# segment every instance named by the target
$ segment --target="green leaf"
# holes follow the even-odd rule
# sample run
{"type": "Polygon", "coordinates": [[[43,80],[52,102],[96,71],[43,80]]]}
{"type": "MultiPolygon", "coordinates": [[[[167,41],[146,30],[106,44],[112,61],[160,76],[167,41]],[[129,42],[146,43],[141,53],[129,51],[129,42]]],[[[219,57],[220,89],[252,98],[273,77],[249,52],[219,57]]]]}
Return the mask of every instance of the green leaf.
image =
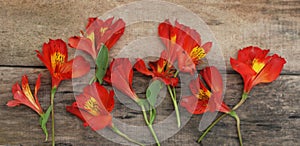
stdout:
{"type": "Polygon", "coordinates": [[[48,138],[48,132],[46,126],[46,124],[49,118],[50,114],[52,110],[52,105],[50,105],[45,114],[41,115],[41,116],[39,121],[42,129],[45,134],[46,137],[45,140],[46,142],[48,138]]]}
{"type": "Polygon", "coordinates": [[[104,75],[105,76],[108,65],[108,61],[109,55],[108,48],[104,45],[103,44],[100,50],[96,59],[96,74],[97,80],[98,80],[101,85],[103,81],[103,79],[104,75]]]}
{"type": "Polygon", "coordinates": [[[157,98],[158,95],[162,87],[162,82],[158,80],[156,80],[152,82],[148,87],[146,92],[146,96],[148,101],[152,107],[156,107],[155,106],[157,98]]]}

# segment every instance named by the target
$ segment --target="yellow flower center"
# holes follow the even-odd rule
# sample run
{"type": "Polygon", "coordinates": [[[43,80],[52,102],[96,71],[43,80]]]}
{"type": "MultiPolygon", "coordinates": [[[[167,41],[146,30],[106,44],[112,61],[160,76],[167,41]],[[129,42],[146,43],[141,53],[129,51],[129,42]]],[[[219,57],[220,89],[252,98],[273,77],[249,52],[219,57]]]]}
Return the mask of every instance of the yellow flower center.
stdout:
{"type": "Polygon", "coordinates": [[[264,68],[265,64],[266,63],[260,62],[256,59],[255,58],[252,62],[252,69],[257,73],[258,73],[264,68]]]}
{"type": "Polygon", "coordinates": [[[194,60],[199,60],[205,57],[206,55],[205,51],[202,47],[198,46],[197,46],[195,47],[194,47],[190,53],[190,57],[194,60]]]}
{"type": "Polygon", "coordinates": [[[36,108],[39,109],[39,108],[36,103],[34,98],[30,90],[30,88],[28,84],[24,85],[22,85],[23,91],[23,92],[32,105],[36,108]]]}
{"type": "Polygon", "coordinates": [[[100,32],[102,36],[106,31],[107,31],[108,27],[103,27],[105,28],[101,27],[100,32]]]}
{"type": "Polygon", "coordinates": [[[171,43],[175,44],[176,42],[176,40],[177,36],[175,35],[171,37],[171,43]]]}
{"type": "Polygon", "coordinates": [[[165,61],[164,60],[162,65],[158,64],[157,68],[157,72],[160,73],[162,73],[163,72],[167,62],[165,61]]]}
{"type": "Polygon", "coordinates": [[[201,89],[199,89],[199,92],[197,96],[196,95],[197,98],[202,100],[203,99],[209,99],[211,96],[211,92],[208,90],[205,91],[201,89]]]}
{"type": "Polygon", "coordinates": [[[57,64],[63,64],[65,59],[65,55],[64,55],[59,52],[55,52],[52,56],[51,54],[51,60],[52,68],[55,68],[57,64]]]}
{"type": "Polygon", "coordinates": [[[94,116],[95,116],[99,115],[100,111],[100,109],[98,103],[95,98],[92,97],[85,103],[84,107],[88,112],[89,110],[89,113],[93,115],[94,116]]]}
{"type": "Polygon", "coordinates": [[[88,36],[87,34],[87,38],[91,40],[92,44],[94,44],[94,42],[95,36],[93,31],[92,34],[91,32],[88,36]]]}

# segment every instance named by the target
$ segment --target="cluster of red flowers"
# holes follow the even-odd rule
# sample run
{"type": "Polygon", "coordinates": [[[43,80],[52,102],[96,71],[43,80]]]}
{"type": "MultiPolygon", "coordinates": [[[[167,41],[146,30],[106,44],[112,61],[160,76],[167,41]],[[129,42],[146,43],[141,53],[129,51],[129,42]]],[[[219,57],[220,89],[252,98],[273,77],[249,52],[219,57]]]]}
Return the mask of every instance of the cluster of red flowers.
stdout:
{"type": "MultiPolygon", "coordinates": [[[[177,105],[176,88],[179,82],[178,73],[188,73],[191,77],[198,76],[191,80],[189,85],[191,94],[183,96],[180,101],[180,105],[193,114],[202,114],[206,112],[212,112],[219,111],[227,115],[231,115],[239,121],[238,117],[235,111],[246,99],[251,89],[256,85],[260,83],[268,83],[274,81],[279,75],[286,61],[277,55],[267,56],[270,50],[263,50],[257,47],[250,46],[243,49],[239,50],[237,59],[230,58],[231,67],[240,74],[244,81],[244,92],[241,100],[235,107],[231,108],[223,102],[223,81],[222,76],[216,67],[212,66],[206,67],[198,72],[196,67],[212,48],[213,42],[202,43],[200,34],[195,30],[176,21],[173,26],[168,19],[158,25],[158,34],[165,47],[158,60],[152,62],[148,62],[149,69],[144,60],[138,58],[133,65],[128,58],[115,58],[108,66],[108,52],[120,38],[123,34],[125,29],[125,23],[121,18],[113,22],[114,18],[110,18],[104,21],[98,18],[89,18],[85,31],[81,31],[82,36],[74,36],[69,39],[68,45],[72,48],[85,51],[93,58],[96,64],[96,77],[84,88],[82,93],[76,96],[76,101],[72,105],[65,107],[67,111],[75,115],[83,121],[85,126],[89,126],[96,131],[108,127],[121,136],[132,142],[140,145],[144,145],[131,139],[118,130],[113,123],[111,113],[114,107],[114,91],[108,91],[102,84],[102,80],[109,84],[129,97],[141,107],[146,123],[151,131],[153,131],[152,127],[156,114],[153,99],[157,98],[157,95],[153,94],[146,95],[146,101],[138,97],[132,86],[132,82],[134,73],[133,69],[162,83],[167,85],[176,111],[178,127],[180,127],[180,118],[177,105]],[[149,118],[145,109],[146,103],[153,108],[149,112],[149,118]]],[[[37,51],[37,56],[44,64],[50,72],[52,79],[51,104],[45,113],[38,101],[37,93],[40,87],[40,74],[36,82],[34,97],[29,88],[27,76],[23,75],[21,88],[17,82],[12,88],[14,99],[6,104],[11,107],[23,104],[29,107],[38,113],[41,118],[41,126],[47,136],[47,130],[45,125],[52,110],[52,140],[54,145],[54,105],[53,101],[54,95],[61,81],[74,78],[82,77],[90,71],[90,64],[81,56],[77,56],[68,62],[68,53],[66,43],[60,39],[55,40],[51,40],[43,45],[42,52],[37,51]]],[[[160,88],[152,88],[150,84],[147,90],[151,93],[159,92],[160,88]]],[[[154,131],[153,136],[156,141],[157,145],[161,145],[154,131]]],[[[240,144],[242,145],[242,139],[239,131],[240,144]]],[[[199,138],[200,142],[207,132],[199,138]]],[[[211,125],[208,130],[215,125],[211,125]]]]}

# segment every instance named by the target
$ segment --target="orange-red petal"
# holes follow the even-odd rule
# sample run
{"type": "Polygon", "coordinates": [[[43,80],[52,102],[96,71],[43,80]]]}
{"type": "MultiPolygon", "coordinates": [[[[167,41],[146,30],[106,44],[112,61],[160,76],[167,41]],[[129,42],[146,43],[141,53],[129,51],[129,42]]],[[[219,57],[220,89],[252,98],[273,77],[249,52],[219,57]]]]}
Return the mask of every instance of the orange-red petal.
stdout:
{"type": "Polygon", "coordinates": [[[85,60],[82,56],[76,56],[75,58],[67,62],[62,66],[60,71],[62,75],[63,79],[68,79],[81,77],[88,73],[90,70],[90,66],[89,62],[85,60]]]}
{"type": "Polygon", "coordinates": [[[95,49],[93,45],[91,40],[87,38],[75,36],[69,38],[68,45],[72,48],[76,48],[76,49],[84,51],[89,54],[95,59],[97,56],[96,50],[95,49]]]}
{"type": "Polygon", "coordinates": [[[141,59],[137,59],[137,61],[134,65],[134,68],[139,72],[145,75],[152,76],[153,77],[154,76],[153,72],[149,71],[147,67],[146,66],[145,62],[141,59]]]}
{"type": "MultiPolygon", "coordinates": [[[[13,85],[12,90],[14,100],[8,101],[7,106],[12,107],[17,106],[21,104],[25,105],[29,107],[40,115],[44,114],[43,113],[43,110],[40,105],[38,101],[37,96],[33,96],[28,83],[28,79],[26,75],[25,74],[22,78],[22,89],[18,83],[17,83],[13,85]]],[[[40,74],[36,82],[39,82],[40,74]]],[[[35,95],[37,94],[36,92],[35,95]]],[[[38,84],[37,86],[39,86],[38,84]]],[[[37,93],[37,90],[36,91],[37,93]]]]}
{"type": "Polygon", "coordinates": [[[222,77],[220,73],[216,67],[212,66],[208,67],[207,67],[203,69],[200,73],[202,76],[206,83],[212,91],[213,92],[222,92],[223,88],[223,84],[222,77]]]}
{"type": "Polygon", "coordinates": [[[248,91],[252,88],[251,81],[252,79],[256,74],[257,73],[246,64],[240,61],[236,60],[232,58],[230,58],[230,62],[233,69],[234,70],[238,72],[242,77],[244,82],[244,89],[248,91]]]}
{"type": "Polygon", "coordinates": [[[109,68],[108,68],[104,77],[103,80],[107,83],[111,85],[112,84],[111,77],[112,70],[114,61],[114,58],[113,60],[110,64],[109,68]]]}
{"type": "Polygon", "coordinates": [[[196,69],[195,63],[193,61],[191,57],[188,54],[187,55],[185,51],[181,51],[183,52],[179,52],[178,55],[178,66],[180,71],[183,72],[190,73],[191,75],[195,73],[196,69]]]}
{"type": "Polygon", "coordinates": [[[169,48],[170,46],[170,34],[171,36],[170,31],[172,28],[172,26],[168,19],[163,22],[159,24],[158,29],[158,33],[163,43],[165,44],[166,48],[169,48]]]}
{"type": "Polygon", "coordinates": [[[110,126],[112,122],[112,117],[110,113],[114,107],[114,103],[113,92],[108,93],[108,91],[102,86],[97,82],[87,86],[83,89],[83,93],[77,96],[76,99],[76,104],[71,106],[67,107],[68,112],[69,111],[85,122],[85,125],[89,125],[94,131],[100,130],[106,127],[106,126],[110,126]]]}
{"type": "Polygon", "coordinates": [[[38,90],[40,89],[41,81],[40,82],[41,74],[39,74],[37,80],[36,79],[35,91],[34,95],[35,99],[35,103],[41,108],[41,106],[39,102],[37,94],[38,94],[38,90]]]}
{"type": "Polygon", "coordinates": [[[82,57],[76,57],[74,60],[68,61],[68,55],[66,43],[62,40],[61,39],[53,40],[49,39],[49,43],[45,43],[43,46],[43,51],[41,54],[39,51],[35,51],[37,52],[37,56],[44,64],[48,69],[52,77],[52,87],[57,87],[62,80],[69,79],[81,76],[89,71],[89,63],[82,57]]]}
{"type": "Polygon", "coordinates": [[[114,44],[118,41],[123,34],[125,30],[125,23],[122,19],[118,19],[114,24],[110,26],[112,28],[106,32],[107,34],[107,38],[108,38],[105,42],[105,44],[108,49],[112,48],[114,44]]]}
{"type": "Polygon", "coordinates": [[[138,99],[137,95],[135,93],[132,88],[133,71],[131,62],[130,61],[128,58],[118,58],[116,59],[115,59],[112,67],[112,71],[111,76],[112,86],[133,99],[133,100],[137,101],[138,99]]]}
{"type": "Polygon", "coordinates": [[[185,96],[187,97],[183,97],[180,102],[180,105],[186,109],[186,110],[192,114],[203,114],[206,110],[208,102],[208,100],[198,100],[196,97],[192,96],[185,96]]]}
{"type": "Polygon", "coordinates": [[[287,62],[282,58],[280,57],[276,54],[272,56],[267,56],[269,50],[263,50],[258,47],[250,46],[244,48],[238,52],[238,59],[236,60],[231,58],[230,61],[232,68],[239,73],[242,77],[244,81],[244,92],[249,93],[253,86],[254,86],[260,83],[268,83],[274,81],[279,75],[283,67],[283,65],[287,62]]]}
{"type": "Polygon", "coordinates": [[[83,121],[84,123],[83,122],[84,127],[90,126],[89,125],[81,113],[86,111],[80,111],[80,109],[78,107],[76,102],[75,102],[70,106],[66,106],[66,111],[72,113],[73,114],[83,121]]]}
{"type": "Polygon", "coordinates": [[[201,38],[199,33],[195,30],[176,21],[174,26],[168,21],[170,20],[165,20],[164,22],[160,23],[158,29],[158,33],[163,43],[165,44],[167,52],[169,55],[167,57],[168,61],[173,62],[178,59],[178,66],[180,71],[183,72],[188,72],[192,74],[194,74],[195,69],[195,65],[199,64],[200,59],[204,57],[210,50],[212,46],[212,42],[205,43],[205,44],[201,46],[201,38]],[[173,54],[176,53],[176,55],[173,54]]]}
{"type": "Polygon", "coordinates": [[[206,54],[209,53],[212,47],[212,42],[208,42],[202,45],[203,50],[204,49],[206,54]]]}
{"type": "Polygon", "coordinates": [[[113,90],[108,92],[104,87],[97,82],[96,82],[91,85],[84,88],[83,93],[92,97],[98,97],[102,100],[98,102],[101,103],[109,113],[110,112],[113,110],[114,106],[114,94],[113,90]]]}
{"type": "Polygon", "coordinates": [[[213,112],[218,111],[225,113],[231,112],[230,111],[231,109],[224,103],[226,102],[223,102],[222,94],[224,93],[221,92],[214,92],[211,97],[208,103],[208,107],[209,111],[213,112]]]}
{"type": "Polygon", "coordinates": [[[261,71],[256,77],[253,82],[253,86],[260,83],[268,83],[273,81],[278,77],[280,73],[283,68],[284,64],[286,63],[285,59],[284,59],[280,57],[276,54],[274,55],[273,55],[271,59],[265,66],[261,71]]]}
{"type": "Polygon", "coordinates": [[[238,57],[237,61],[238,60],[245,63],[249,65],[251,64],[253,59],[256,58],[261,60],[264,59],[269,52],[269,50],[262,50],[261,48],[254,46],[250,46],[246,47],[238,51],[238,57]]]}
{"type": "Polygon", "coordinates": [[[223,102],[222,98],[223,94],[222,95],[223,88],[222,77],[218,70],[214,67],[212,66],[210,67],[206,67],[197,78],[190,81],[190,85],[189,86],[192,93],[192,96],[187,96],[183,98],[181,102],[181,106],[185,107],[190,113],[195,114],[201,114],[208,111],[213,112],[218,111],[226,113],[230,112],[230,108],[223,102]],[[204,84],[201,79],[201,75],[205,82],[211,90],[208,90],[204,84]]]}

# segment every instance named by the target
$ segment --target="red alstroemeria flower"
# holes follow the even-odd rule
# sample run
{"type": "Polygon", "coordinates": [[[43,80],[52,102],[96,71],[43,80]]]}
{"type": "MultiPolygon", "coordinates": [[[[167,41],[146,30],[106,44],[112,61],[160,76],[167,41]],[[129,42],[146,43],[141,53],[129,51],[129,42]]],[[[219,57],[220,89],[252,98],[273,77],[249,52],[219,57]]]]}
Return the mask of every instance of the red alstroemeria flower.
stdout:
{"type": "Polygon", "coordinates": [[[57,87],[60,83],[62,80],[80,77],[84,75],[89,72],[90,68],[90,64],[81,56],[77,56],[73,59],[69,61],[68,60],[68,55],[66,43],[60,39],[54,40],[49,39],[49,43],[44,43],[41,54],[38,50],[36,50],[37,54],[37,56],[44,64],[50,72],[52,77],[52,87],[57,87]]]}
{"type": "Polygon", "coordinates": [[[203,113],[208,111],[212,112],[219,111],[225,113],[229,113],[230,109],[222,100],[222,94],[223,86],[222,77],[217,68],[213,67],[207,67],[201,71],[199,76],[195,79],[190,82],[190,89],[193,95],[189,96],[183,97],[180,104],[187,109],[190,113],[195,114],[203,114],[203,113]],[[208,89],[201,80],[201,79],[201,75],[204,80],[206,84],[210,89],[209,91],[208,89]]]}
{"type": "Polygon", "coordinates": [[[178,59],[178,66],[181,72],[194,72],[195,70],[195,66],[199,63],[201,59],[205,57],[206,55],[210,50],[212,46],[212,42],[208,42],[202,45],[201,44],[201,38],[199,34],[193,29],[189,28],[189,27],[179,23],[176,20],[174,26],[168,21],[170,20],[165,20],[165,21],[159,24],[158,31],[160,37],[162,41],[165,45],[168,51],[173,58],[173,59],[170,60],[174,60],[174,57],[178,59]]]}
{"type": "Polygon", "coordinates": [[[244,48],[238,52],[238,56],[237,60],[232,58],[230,60],[231,65],[233,69],[239,73],[242,77],[244,81],[244,91],[245,93],[249,93],[253,86],[254,86],[260,83],[268,83],[274,81],[279,75],[283,67],[286,62],[285,59],[282,58],[275,54],[271,56],[267,56],[269,50],[263,50],[258,47],[250,46],[245,48],[244,48]]]}
{"type": "Polygon", "coordinates": [[[176,77],[174,77],[175,71],[174,67],[173,66],[169,64],[167,60],[162,58],[159,58],[157,61],[153,62],[149,62],[148,64],[152,71],[148,70],[145,63],[142,59],[137,59],[137,61],[134,66],[135,69],[139,72],[145,75],[151,76],[155,79],[159,79],[163,81],[166,85],[177,86],[178,82],[178,78],[176,77]]]}
{"type": "MultiPolygon", "coordinates": [[[[129,59],[127,58],[116,58],[118,59],[114,59],[110,66],[109,72],[111,72],[110,77],[105,77],[107,78],[105,79],[110,79],[110,81],[107,81],[114,87],[131,98],[135,101],[138,102],[139,100],[138,96],[136,94],[133,90],[132,86],[133,74],[133,67],[129,59]]],[[[109,76],[109,74],[107,75],[109,76]]]]}
{"type": "Polygon", "coordinates": [[[33,96],[28,82],[28,78],[25,74],[22,78],[22,89],[18,83],[14,84],[12,88],[12,92],[14,97],[14,100],[8,101],[7,106],[12,107],[19,106],[17,105],[23,104],[29,107],[40,115],[43,115],[44,113],[38,100],[38,98],[37,93],[40,87],[40,79],[41,75],[39,74],[37,79],[36,82],[34,96],[33,96]]]}
{"type": "Polygon", "coordinates": [[[86,34],[82,33],[83,37],[75,36],[70,38],[69,41],[69,46],[77,49],[82,50],[88,53],[89,53],[95,60],[100,49],[103,44],[109,49],[116,43],[123,34],[125,29],[125,23],[122,19],[118,19],[116,22],[112,23],[112,22],[114,18],[113,17],[104,21],[98,18],[89,18],[89,21],[86,27],[86,34]]]}
{"type": "Polygon", "coordinates": [[[114,92],[112,91],[109,92],[102,86],[97,82],[96,82],[91,85],[86,86],[83,91],[84,92],[76,97],[76,102],[74,102],[71,106],[67,106],[66,109],[69,112],[75,115],[79,118],[84,122],[84,126],[89,126],[95,131],[100,130],[108,126],[112,126],[112,115],[109,113],[113,111],[114,105],[114,92]]]}

